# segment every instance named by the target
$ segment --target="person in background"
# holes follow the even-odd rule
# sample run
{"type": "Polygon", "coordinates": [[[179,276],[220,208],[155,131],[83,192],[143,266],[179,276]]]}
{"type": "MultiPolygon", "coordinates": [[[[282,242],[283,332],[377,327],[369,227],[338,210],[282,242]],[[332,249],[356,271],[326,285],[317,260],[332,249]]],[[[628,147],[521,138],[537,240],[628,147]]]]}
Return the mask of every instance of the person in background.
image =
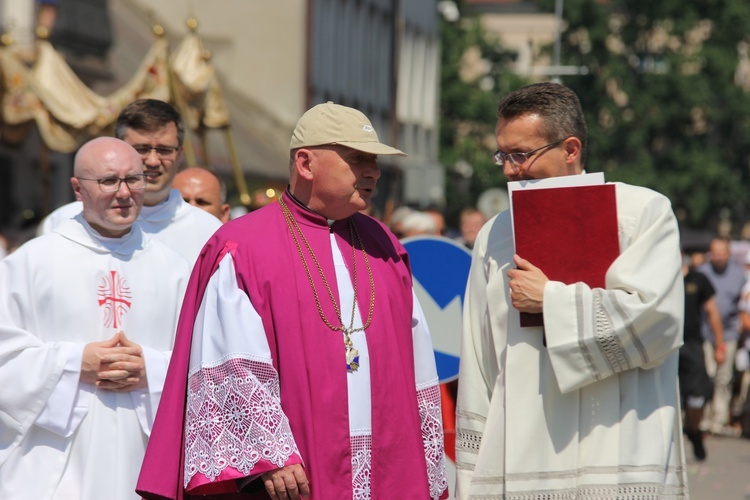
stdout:
{"type": "Polygon", "coordinates": [[[395,236],[399,239],[404,237],[403,220],[414,210],[410,207],[406,206],[399,206],[394,210],[390,216],[388,223],[389,228],[395,236]]]}
{"type": "Polygon", "coordinates": [[[696,250],[690,253],[690,268],[696,269],[702,265],[706,262],[706,256],[704,251],[696,250]]]}
{"type": "MultiPolygon", "coordinates": [[[[740,303],[740,313],[742,333],[739,338],[735,358],[735,373],[737,378],[735,382],[736,389],[736,396],[733,401],[730,418],[734,419],[733,426],[735,433],[750,438],[750,279],[744,286],[740,303]]],[[[750,250],[745,257],[745,275],[750,274],[750,250]]]]}
{"type": "Polygon", "coordinates": [[[730,407],[732,395],[732,380],[735,354],[741,329],[740,312],[740,302],[746,281],[743,266],[731,259],[729,238],[716,237],[711,240],[709,252],[709,260],[697,269],[710,280],[715,292],[715,299],[722,321],[724,337],[722,345],[715,344],[708,323],[704,321],[703,328],[704,348],[706,368],[714,383],[713,398],[705,413],[701,427],[712,434],[733,436],[737,433],[729,426],[730,407]],[[715,354],[719,351],[723,351],[718,359],[715,354]],[[720,364],[717,359],[723,360],[720,364]]]}
{"type": "Polygon", "coordinates": [[[172,188],[179,190],[184,201],[215,216],[223,223],[229,222],[230,207],[226,200],[226,186],[217,175],[208,169],[200,167],[189,167],[177,173],[172,182],[172,188]]]}
{"type": "Polygon", "coordinates": [[[713,385],[706,370],[703,347],[703,338],[701,332],[703,314],[712,332],[713,343],[718,347],[715,351],[715,361],[720,364],[724,362],[723,337],[723,328],[720,314],[714,297],[715,291],[707,277],[689,266],[689,258],[683,254],[683,270],[685,294],[685,306],[684,343],[679,352],[679,376],[682,405],[685,412],[685,432],[693,447],[694,454],[697,460],[704,460],[707,455],[703,441],[703,433],[700,428],[705,406],[711,399],[713,392],[713,385]]]}
{"type": "Polygon", "coordinates": [[[447,227],[443,213],[439,208],[432,206],[425,208],[423,212],[429,215],[433,218],[435,222],[436,232],[437,235],[445,235],[447,231],[447,227]]]}
{"type": "Polygon", "coordinates": [[[476,238],[481,229],[486,222],[486,218],[479,210],[474,207],[467,207],[460,212],[459,221],[459,226],[460,236],[456,239],[468,248],[473,249],[476,238]]]}
{"type": "Polygon", "coordinates": [[[422,235],[429,235],[436,236],[440,235],[439,229],[433,216],[426,212],[415,210],[413,210],[402,219],[400,229],[403,237],[408,237],[422,235]]]}
{"type": "MultiPolygon", "coordinates": [[[[134,147],[141,157],[147,184],[144,195],[144,204],[139,217],[139,225],[143,231],[175,250],[193,263],[207,240],[222,223],[216,218],[184,201],[179,191],[170,187],[180,163],[185,132],[184,123],[178,112],[168,103],[152,99],[141,99],[128,104],[118,116],[115,127],[115,136],[134,147]]],[[[38,229],[39,234],[50,232],[61,220],[68,220],[82,211],[81,202],[74,202],[57,209],[42,221],[38,229]]]]}

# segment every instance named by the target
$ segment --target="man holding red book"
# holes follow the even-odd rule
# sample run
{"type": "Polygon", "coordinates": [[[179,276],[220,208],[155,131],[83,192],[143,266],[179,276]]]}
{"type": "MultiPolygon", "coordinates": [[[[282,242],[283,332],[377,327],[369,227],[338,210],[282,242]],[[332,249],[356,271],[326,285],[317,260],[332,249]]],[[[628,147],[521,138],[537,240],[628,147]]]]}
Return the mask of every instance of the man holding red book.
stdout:
{"type": "MultiPolygon", "coordinates": [[[[590,223],[587,230],[602,235],[602,240],[614,237],[619,247],[605,271],[601,286],[585,279],[558,281],[553,278],[556,270],[517,253],[514,232],[520,222],[539,231],[538,245],[548,253],[570,252],[576,243],[559,239],[575,239],[579,223],[563,219],[557,224],[570,225],[570,231],[554,231],[556,237],[545,240],[544,227],[550,226],[517,210],[502,212],[486,224],[477,236],[464,306],[464,325],[457,409],[457,499],[472,498],[688,498],[677,386],[678,349],[682,343],[684,297],[677,224],[668,198],[648,189],[614,182],[614,207],[592,206],[569,187],[569,197],[547,191],[559,202],[548,211],[590,213],[589,221],[600,219],[599,213],[613,207],[613,226],[590,223]],[[522,326],[521,313],[542,314],[539,326],[522,326]]],[[[528,181],[583,174],[588,133],[579,100],[571,90],[559,84],[543,83],[524,87],[508,95],[498,106],[496,161],[510,181],[528,181]]],[[[597,250],[584,249],[596,261],[597,250]]]]}

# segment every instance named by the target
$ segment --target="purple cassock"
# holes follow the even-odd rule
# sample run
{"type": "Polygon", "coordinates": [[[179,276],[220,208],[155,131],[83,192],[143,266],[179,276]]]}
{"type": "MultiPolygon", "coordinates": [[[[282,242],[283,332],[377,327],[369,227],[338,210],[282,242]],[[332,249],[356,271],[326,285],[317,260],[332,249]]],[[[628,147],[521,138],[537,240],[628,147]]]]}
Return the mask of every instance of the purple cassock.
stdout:
{"type": "MultiPolygon", "coordinates": [[[[312,488],[311,500],[366,498],[383,499],[399,498],[420,499],[447,498],[438,386],[417,389],[412,323],[412,280],[406,252],[396,238],[377,220],[358,213],[353,216],[372,269],[376,293],[373,318],[366,331],[371,397],[371,453],[367,454],[368,491],[353,492],[352,437],[350,433],[346,367],[342,334],[329,329],[320,318],[308,277],[279,204],[274,203],[222,226],[205,246],[195,266],[183,304],[169,372],[136,490],[147,499],[252,498],[238,493],[238,484],[280,467],[302,462],[312,488]],[[268,363],[229,351],[219,364],[196,364],[194,325],[210,280],[228,253],[233,261],[237,286],[245,293],[262,322],[262,328],[243,330],[239,336],[264,335],[270,354],[268,363]]],[[[349,270],[355,257],[358,272],[357,299],[359,311],[369,311],[371,289],[359,243],[353,257],[348,220],[336,221],[329,227],[328,220],[298,204],[287,192],[283,197],[314,253],[339,305],[330,235],[334,235],[349,270]]],[[[321,298],[320,303],[327,318],[337,317],[319,273],[311,264],[310,275],[321,298]]],[[[266,497],[261,481],[249,482],[260,490],[258,498],[266,497]]]]}

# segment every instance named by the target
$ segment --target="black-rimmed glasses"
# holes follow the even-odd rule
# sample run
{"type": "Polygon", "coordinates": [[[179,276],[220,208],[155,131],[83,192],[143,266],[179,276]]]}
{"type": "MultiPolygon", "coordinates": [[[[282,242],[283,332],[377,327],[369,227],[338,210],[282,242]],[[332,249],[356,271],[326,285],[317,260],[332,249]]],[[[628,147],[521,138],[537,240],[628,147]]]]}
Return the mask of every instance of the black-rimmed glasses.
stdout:
{"type": "Polygon", "coordinates": [[[523,152],[505,153],[499,150],[496,151],[493,155],[494,163],[499,166],[504,166],[505,162],[509,161],[512,167],[518,167],[524,164],[531,156],[540,151],[558,145],[568,138],[563,138],[527,152],[523,152]]]}
{"type": "Polygon", "coordinates": [[[137,174],[124,177],[125,178],[113,177],[106,177],[97,179],[89,178],[75,177],[79,180],[93,181],[97,182],[101,191],[107,193],[117,192],[120,188],[121,183],[125,183],[130,190],[143,190],[146,186],[146,180],[144,174],[137,174]]]}
{"type": "Polygon", "coordinates": [[[179,147],[163,146],[158,146],[154,147],[147,145],[135,145],[133,147],[139,155],[140,155],[144,158],[150,155],[151,151],[155,151],[159,158],[172,158],[179,149],[179,147]]]}

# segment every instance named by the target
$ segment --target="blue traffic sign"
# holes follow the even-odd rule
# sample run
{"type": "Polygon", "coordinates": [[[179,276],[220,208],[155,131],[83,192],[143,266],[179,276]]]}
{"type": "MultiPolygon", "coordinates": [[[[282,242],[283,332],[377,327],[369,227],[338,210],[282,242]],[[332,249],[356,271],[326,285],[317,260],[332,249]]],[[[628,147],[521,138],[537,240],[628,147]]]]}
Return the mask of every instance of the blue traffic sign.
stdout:
{"type": "Polygon", "coordinates": [[[463,300],[471,262],[471,252],[462,245],[448,238],[433,236],[418,236],[403,239],[402,242],[409,254],[415,291],[427,319],[432,338],[439,378],[441,383],[456,379],[458,375],[461,336],[463,300]]]}

